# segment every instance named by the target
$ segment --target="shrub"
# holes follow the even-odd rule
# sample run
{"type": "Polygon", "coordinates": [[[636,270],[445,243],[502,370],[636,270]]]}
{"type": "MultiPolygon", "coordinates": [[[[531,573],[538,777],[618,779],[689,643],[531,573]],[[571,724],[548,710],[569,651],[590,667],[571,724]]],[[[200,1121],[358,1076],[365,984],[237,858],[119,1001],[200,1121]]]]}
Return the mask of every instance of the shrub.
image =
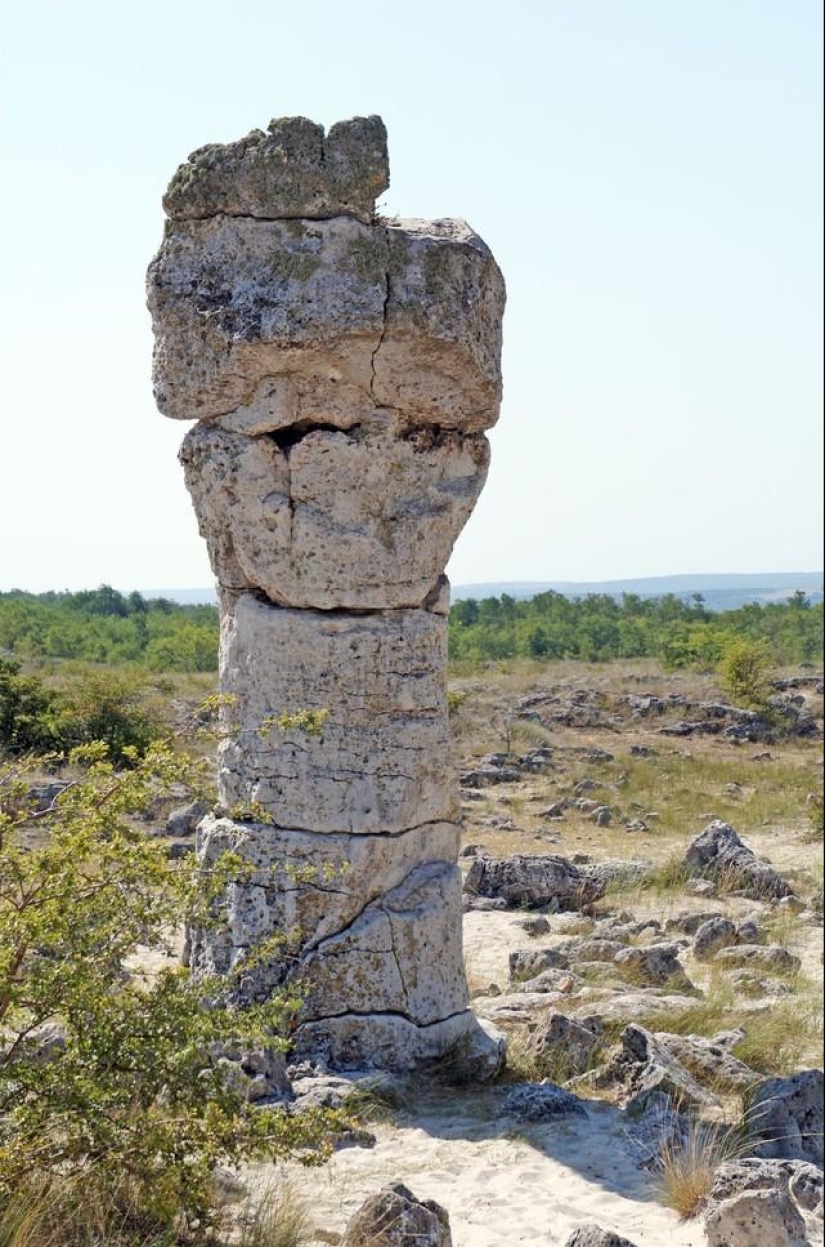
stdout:
{"type": "Polygon", "coordinates": [[[164,724],[153,704],[148,687],[140,677],[128,672],[114,672],[88,668],[73,676],[60,688],[49,688],[38,675],[20,675],[20,663],[0,659],[0,749],[8,755],[60,753],[66,755],[73,749],[98,740],[106,744],[110,759],[120,764],[128,763],[133,750],[143,753],[152,741],[164,732],[164,724]]]}
{"type": "Polygon", "coordinates": [[[764,710],[768,704],[771,690],[768,680],[768,673],[770,666],[770,656],[764,643],[740,637],[729,642],[725,647],[718,668],[720,683],[726,694],[736,703],[757,710],[764,710]]]}
{"type": "Polygon", "coordinates": [[[89,669],[68,683],[58,696],[57,748],[64,752],[99,740],[106,745],[109,758],[119,765],[128,762],[131,751],[145,752],[150,743],[164,733],[164,725],[160,715],[153,705],[145,681],[133,673],[89,669]]]}
{"type": "Polygon", "coordinates": [[[20,675],[21,663],[0,658],[0,749],[10,754],[33,752],[47,752],[55,748],[59,734],[57,724],[58,711],[56,694],[45,687],[38,677],[20,675]]]}
{"type": "MultiPolygon", "coordinates": [[[[27,777],[23,767],[0,772],[0,1208],[23,1201],[25,1218],[52,1217],[70,1227],[82,1211],[109,1205],[114,1229],[88,1237],[89,1243],[155,1243],[186,1225],[204,1238],[214,1218],[211,1178],[219,1164],[257,1157],[273,1159],[298,1152],[310,1159],[321,1154],[329,1119],[322,1114],[291,1117],[273,1108],[251,1108],[242,1080],[229,1079],[213,1053],[232,1048],[282,1048],[298,1002],[284,995],[243,1011],[229,1006],[233,982],[197,981],[177,966],[151,975],[140,968],[147,947],[161,949],[183,917],[202,924],[238,862],[227,858],[207,878],[188,862],[170,862],[162,845],[133,828],[131,816],[148,808],[160,784],[200,782],[200,768],[163,745],[151,746],[141,760],[130,746],[123,747],[134,769],[118,772],[103,745],[95,743],[73,758],[85,766],[83,777],[40,814],[26,808],[27,777]],[[115,1224],[142,1226],[140,1234],[118,1239],[115,1224]]],[[[21,1238],[8,1231],[6,1242],[63,1245],[67,1238],[21,1238]]]]}

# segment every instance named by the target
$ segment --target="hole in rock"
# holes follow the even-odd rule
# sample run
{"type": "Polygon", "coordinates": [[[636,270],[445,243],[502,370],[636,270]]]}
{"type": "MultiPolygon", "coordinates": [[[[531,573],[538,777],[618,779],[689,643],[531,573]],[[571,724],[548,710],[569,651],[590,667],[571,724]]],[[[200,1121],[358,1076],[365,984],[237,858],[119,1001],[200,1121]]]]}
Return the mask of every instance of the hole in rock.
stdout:
{"type": "Polygon", "coordinates": [[[342,429],[330,423],[307,421],[300,421],[287,427],[272,431],[265,435],[273,441],[284,454],[288,455],[291,449],[313,432],[326,432],[341,433],[347,436],[355,434],[360,429],[360,424],[354,424],[348,429],[342,429]]]}

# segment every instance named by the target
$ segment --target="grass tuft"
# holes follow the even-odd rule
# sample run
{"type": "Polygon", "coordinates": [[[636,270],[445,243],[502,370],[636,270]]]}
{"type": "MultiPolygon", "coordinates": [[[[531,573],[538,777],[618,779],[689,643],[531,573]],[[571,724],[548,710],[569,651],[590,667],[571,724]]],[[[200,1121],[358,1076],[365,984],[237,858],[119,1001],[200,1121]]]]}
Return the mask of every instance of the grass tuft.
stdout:
{"type": "Polygon", "coordinates": [[[703,1208],[712,1187],[717,1168],[723,1163],[746,1155],[748,1151],[748,1133],[746,1127],[690,1119],[686,1133],[664,1139],[660,1153],[661,1177],[664,1202],[686,1220],[694,1216],[703,1208]]]}
{"type": "Polygon", "coordinates": [[[238,1247],[303,1247],[314,1240],[314,1232],[308,1208],[304,1201],[289,1184],[282,1184],[266,1191],[262,1199],[256,1202],[238,1240],[238,1247]]]}

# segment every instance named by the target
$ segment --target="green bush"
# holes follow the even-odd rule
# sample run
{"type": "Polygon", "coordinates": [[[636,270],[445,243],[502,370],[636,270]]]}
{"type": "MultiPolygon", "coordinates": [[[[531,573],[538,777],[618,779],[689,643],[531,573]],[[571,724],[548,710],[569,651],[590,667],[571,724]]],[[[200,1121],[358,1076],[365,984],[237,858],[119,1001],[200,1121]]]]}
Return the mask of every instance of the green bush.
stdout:
{"type": "Polygon", "coordinates": [[[717,669],[721,686],[734,703],[762,711],[767,707],[771,692],[768,675],[772,663],[765,643],[740,637],[728,642],[724,649],[717,669]]]}
{"type": "Polygon", "coordinates": [[[312,1159],[322,1155],[329,1115],[293,1117],[274,1108],[251,1108],[242,1080],[230,1079],[214,1055],[228,1047],[282,1048],[298,1002],[284,995],[248,1010],[232,1009],[227,1001],[236,983],[196,980],[180,967],[152,973],[141,968],[147,949],[160,950],[184,916],[197,923],[207,922],[215,898],[242,867],[229,858],[206,877],[188,862],[170,862],[162,845],[133,828],[132,816],[149,806],[160,784],[200,782],[200,770],[164,746],[153,747],[127,771],[118,771],[99,743],[83,750],[84,777],[41,814],[26,808],[27,778],[21,766],[0,772],[0,1209],[16,1206],[24,1219],[57,1216],[63,1237],[25,1239],[0,1216],[7,1243],[131,1243],[178,1242],[178,1233],[188,1229],[191,1241],[204,1241],[215,1218],[212,1178],[218,1165],[256,1158],[274,1159],[299,1152],[312,1159]],[[98,1208],[112,1218],[111,1235],[88,1236],[73,1219],[98,1208]]]}
{"type": "Polygon", "coordinates": [[[72,749],[96,741],[103,741],[113,762],[130,764],[133,752],[143,753],[154,739],[165,732],[163,721],[143,680],[133,674],[90,669],[76,673],[59,688],[51,688],[37,675],[20,675],[20,663],[0,659],[0,751],[13,756],[24,754],[68,754],[72,749]]]}
{"type": "Polygon", "coordinates": [[[45,687],[38,677],[20,675],[21,663],[0,658],[0,749],[10,754],[45,753],[55,748],[59,733],[57,721],[59,713],[56,694],[45,687]]]}

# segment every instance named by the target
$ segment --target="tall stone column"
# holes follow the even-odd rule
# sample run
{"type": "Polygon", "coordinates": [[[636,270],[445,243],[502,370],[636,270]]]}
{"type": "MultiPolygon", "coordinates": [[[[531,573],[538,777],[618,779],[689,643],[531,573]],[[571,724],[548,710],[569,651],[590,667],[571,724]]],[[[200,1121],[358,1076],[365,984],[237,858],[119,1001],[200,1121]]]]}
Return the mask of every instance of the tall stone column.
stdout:
{"type": "Polygon", "coordinates": [[[179,454],[219,587],[221,616],[220,688],[231,697],[219,759],[219,811],[199,828],[198,852],[205,867],[228,849],[248,864],[228,890],[217,927],[195,934],[190,959],[196,971],[241,971],[241,995],[256,1000],[290,979],[305,992],[296,1045],[335,1064],[404,1069],[463,1047],[489,1073],[499,1049],[469,1012],[461,942],[460,815],[449,744],[446,697],[446,561],[484,483],[490,454],[484,431],[498,418],[504,281],[488,248],[463,220],[383,220],[375,217],[375,200],[389,185],[386,134],[381,118],[369,116],[324,129],[303,118],[281,119],[233,144],[202,147],[177,171],[164,198],[166,233],[147,280],[155,337],[154,377],[157,405],[167,417],[195,421],[179,454]],[[285,711],[328,711],[321,736],[263,727],[285,711]],[[245,964],[250,947],[278,929],[285,941],[264,963],[245,964]]]}

